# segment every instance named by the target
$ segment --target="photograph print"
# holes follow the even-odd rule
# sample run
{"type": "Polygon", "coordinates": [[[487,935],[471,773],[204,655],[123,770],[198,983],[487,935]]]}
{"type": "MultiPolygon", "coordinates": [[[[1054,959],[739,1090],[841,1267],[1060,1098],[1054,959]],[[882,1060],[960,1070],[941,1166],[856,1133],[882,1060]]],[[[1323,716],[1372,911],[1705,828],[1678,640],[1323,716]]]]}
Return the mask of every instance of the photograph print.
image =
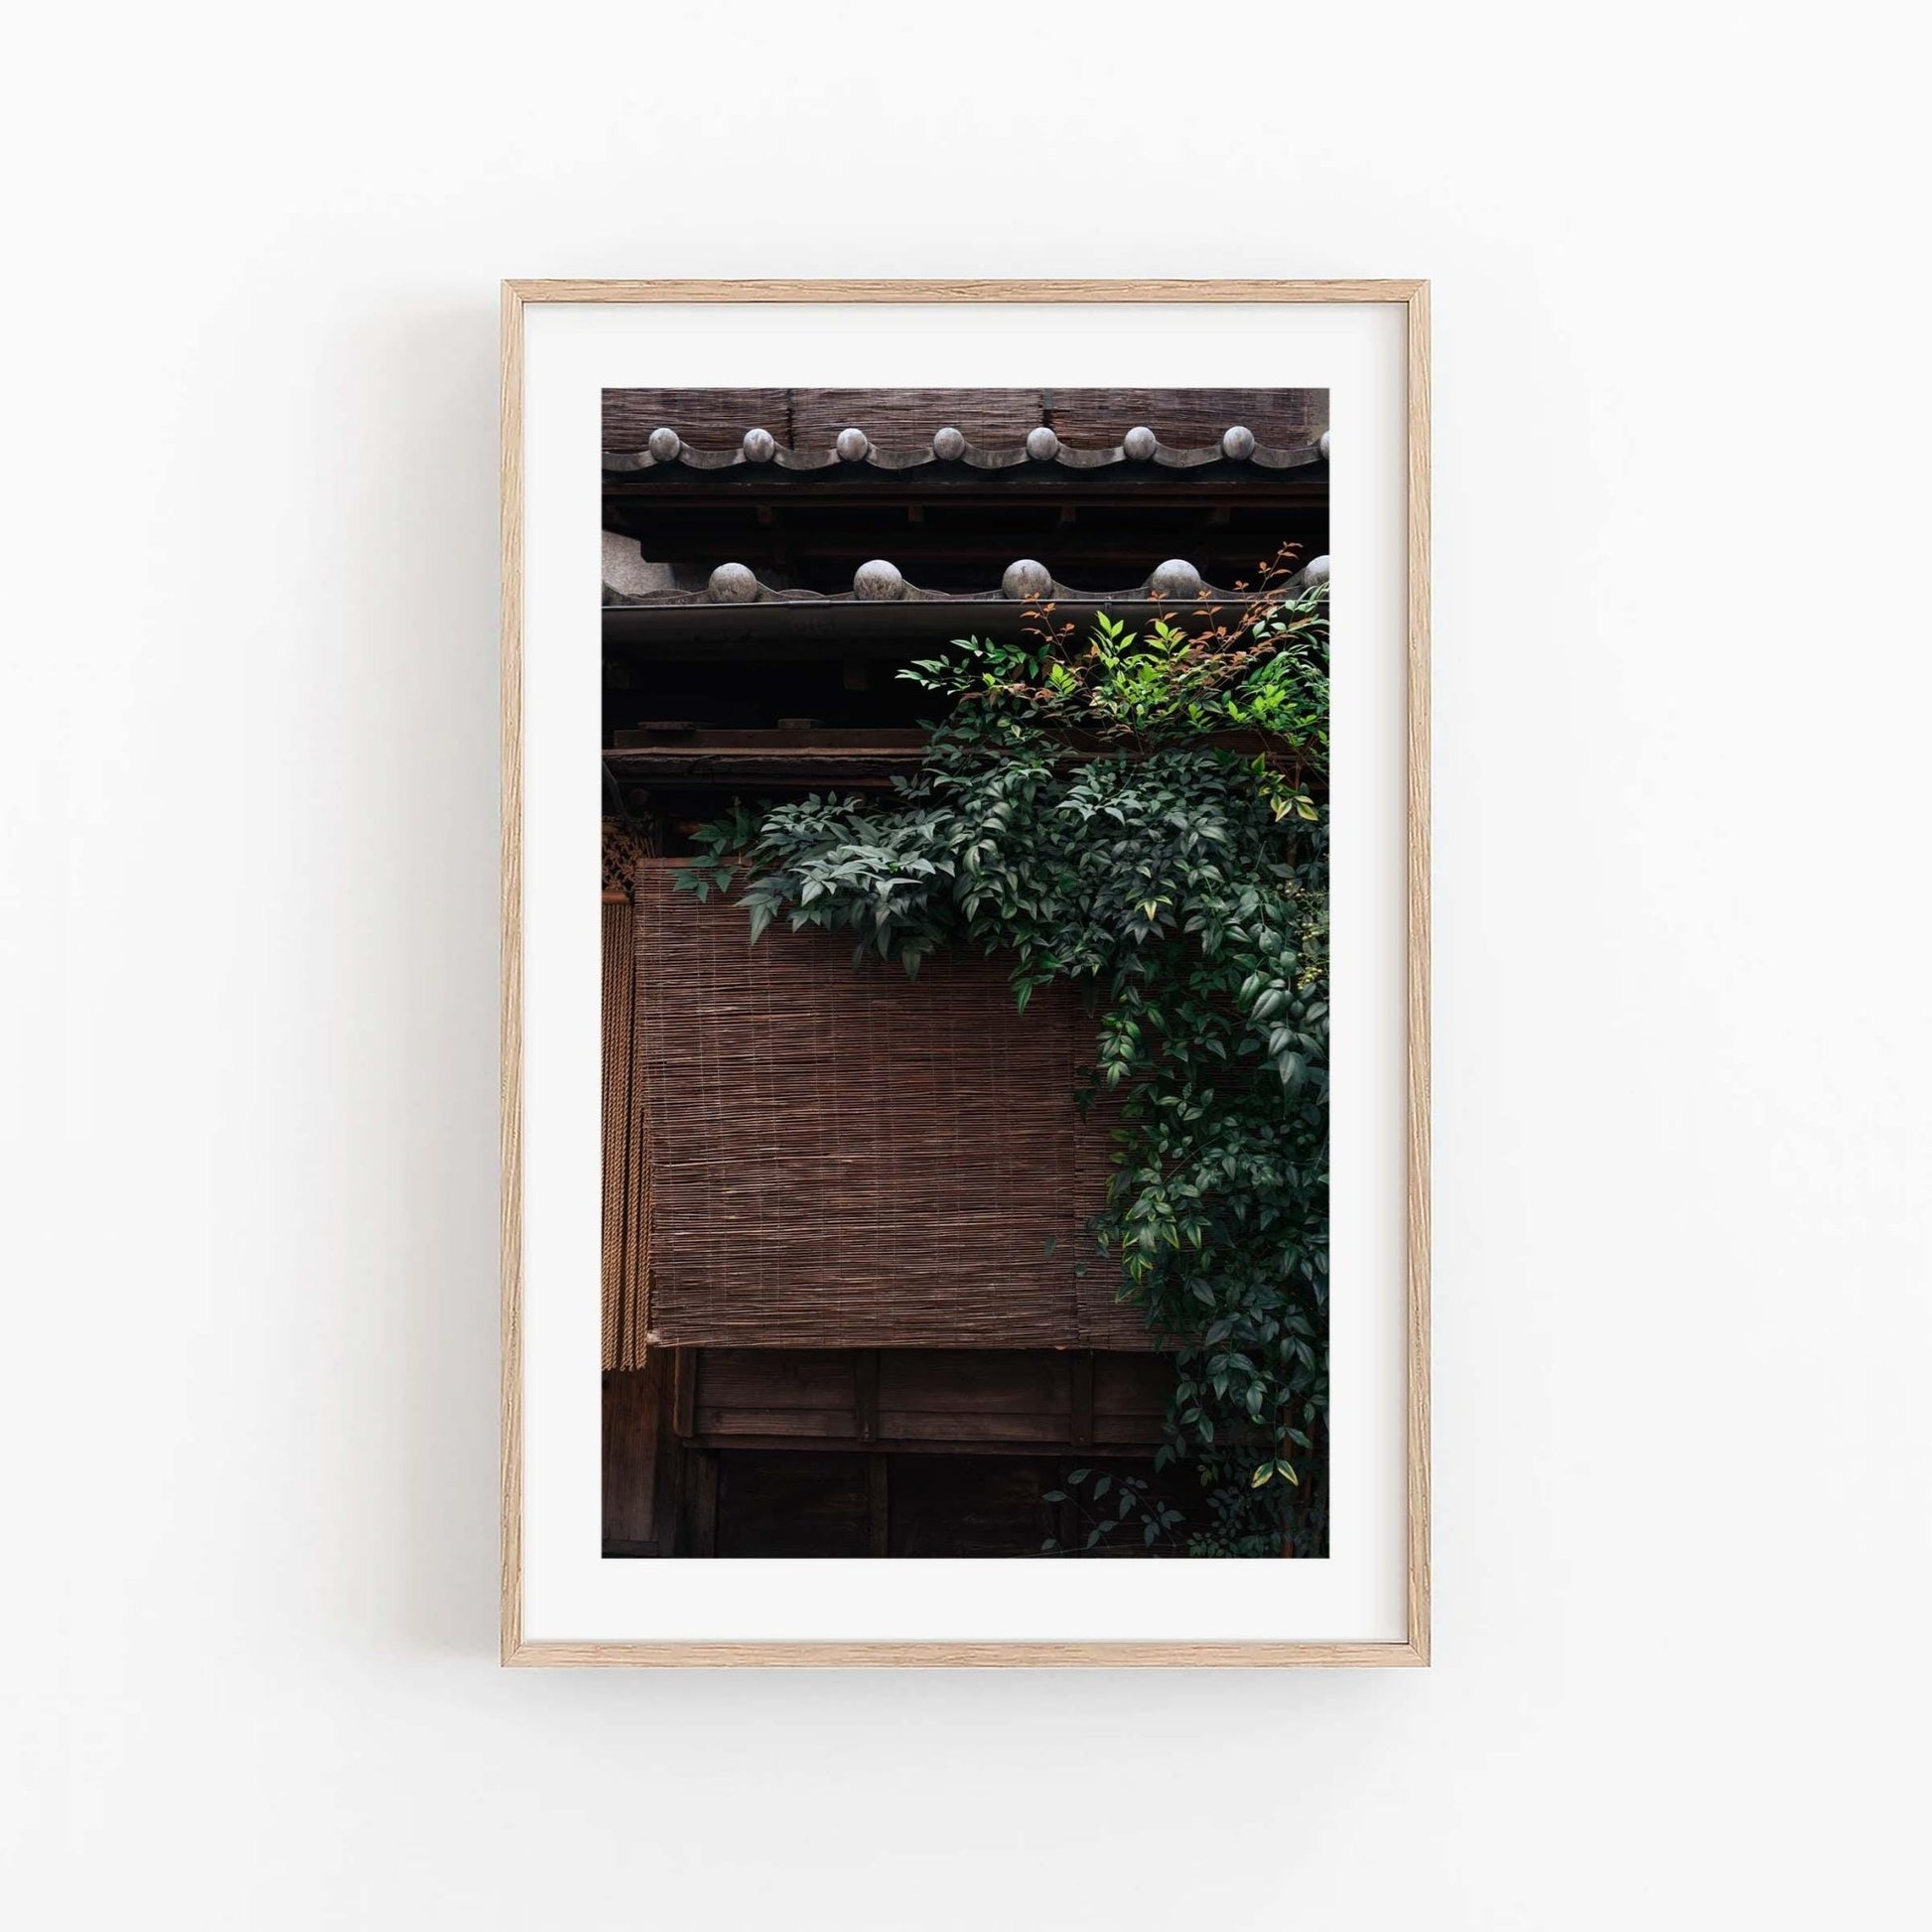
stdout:
{"type": "Polygon", "coordinates": [[[608,1559],[773,1557],[1322,1560],[1328,1553],[1328,392],[1320,389],[606,389],[603,394],[603,1555],[608,1559]]]}

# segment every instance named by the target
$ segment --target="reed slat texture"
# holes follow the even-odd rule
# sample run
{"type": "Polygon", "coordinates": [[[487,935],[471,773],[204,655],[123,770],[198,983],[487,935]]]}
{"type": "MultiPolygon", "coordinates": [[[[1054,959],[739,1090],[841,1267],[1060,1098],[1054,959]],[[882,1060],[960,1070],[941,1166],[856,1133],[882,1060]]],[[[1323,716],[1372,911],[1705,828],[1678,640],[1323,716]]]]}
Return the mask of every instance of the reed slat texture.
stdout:
{"type": "Polygon", "coordinates": [[[603,1086],[602,1365],[607,1372],[623,1366],[621,1336],[627,1301],[624,1264],[631,1109],[631,1054],[634,973],[631,969],[633,909],[628,900],[605,900],[602,910],[603,1086]]]}
{"type": "Polygon", "coordinates": [[[648,1128],[638,1085],[634,908],[629,899],[607,897],[603,905],[603,1090],[602,1365],[606,1371],[643,1367],[645,1346],[644,1310],[649,1174],[645,1138],[648,1128]]]}
{"type": "Polygon", "coordinates": [[[669,862],[642,869],[635,915],[637,1065],[649,1173],[648,1312],[651,1341],[676,1346],[927,1347],[1150,1346],[1139,1310],[1113,1301],[1114,1274],[1082,1231],[1103,1197],[1109,1146],[1103,1129],[1081,1122],[1073,1093],[1093,1028],[1072,997],[1049,989],[1018,1014],[1004,962],[954,954],[928,959],[916,983],[884,964],[853,969],[849,938],[775,928],[752,947],[742,906],[676,893],[669,862]]]}

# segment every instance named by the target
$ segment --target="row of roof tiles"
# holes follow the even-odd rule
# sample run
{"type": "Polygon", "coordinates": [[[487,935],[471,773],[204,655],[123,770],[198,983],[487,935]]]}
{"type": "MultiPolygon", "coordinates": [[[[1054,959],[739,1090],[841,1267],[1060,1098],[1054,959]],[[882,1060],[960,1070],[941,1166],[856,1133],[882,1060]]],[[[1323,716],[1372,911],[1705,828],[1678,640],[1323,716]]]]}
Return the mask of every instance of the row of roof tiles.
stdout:
{"type": "Polygon", "coordinates": [[[941,464],[982,471],[1013,471],[1036,464],[1072,471],[1096,471],[1122,465],[1147,465],[1162,470],[1188,471],[1227,461],[1266,471],[1284,471],[1328,460],[1329,433],[1295,448],[1262,446],[1248,428],[1234,424],[1211,446],[1179,449],[1164,447],[1152,428],[1134,427],[1116,447],[1096,449],[1070,448],[1047,426],[1035,427],[1021,445],[990,449],[973,447],[956,427],[941,427],[924,447],[884,450],[855,425],[841,430],[829,450],[799,451],[786,448],[762,427],[747,431],[738,449],[698,449],[684,442],[675,429],[664,425],[652,431],[643,451],[605,454],[606,474],[622,475],[679,467],[702,473],[767,465],[784,472],[813,473],[862,464],[884,472],[905,472],[941,464]]]}
{"type": "MultiPolygon", "coordinates": [[[[1075,589],[1057,582],[1044,564],[1033,559],[1018,559],[1007,567],[999,587],[982,592],[946,593],[911,585],[894,563],[880,558],[859,565],[849,593],[823,593],[769,586],[745,564],[728,561],[712,571],[703,590],[677,587],[667,566],[645,560],[635,539],[607,531],[604,538],[604,589],[606,605],[658,607],[839,602],[986,603],[1001,599],[1024,603],[1184,603],[1240,596],[1205,583],[1195,565],[1181,558],[1162,562],[1140,584],[1107,593],[1075,589]]],[[[1327,583],[1330,559],[1322,555],[1311,561],[1286,587],[1292,591],[1327,583]]]]}

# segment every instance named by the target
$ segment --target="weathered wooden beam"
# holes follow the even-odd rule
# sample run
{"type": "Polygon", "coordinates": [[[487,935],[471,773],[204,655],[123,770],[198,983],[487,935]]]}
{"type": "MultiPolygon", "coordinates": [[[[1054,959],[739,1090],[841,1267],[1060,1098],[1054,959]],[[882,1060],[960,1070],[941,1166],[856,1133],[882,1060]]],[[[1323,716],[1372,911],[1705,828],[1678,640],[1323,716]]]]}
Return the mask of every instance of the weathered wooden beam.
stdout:
{"type": "MultiPolygon", "coordinates": [[[[744,1434],[700,1434],[683,1446],[686,1449],[790,1451],[860,1455],[929,1455],[1000,1456],[1064,1453],[1075,1447],[1064,1429],[1038,1431],[1030,1435],[1015,1433],[923,1438],[883,1437],[868,1445],[811,1435],[744,1434]]],[[[1080,1451],[1094,1456],[1150,1454],[1163,1439],[1160,1429],[1136,1429],[1101,1436],[1080,1451]]]]}
{"type": "Polygon", "coordinates": [[[719,1464],[716,1452],[694,1449],[684,1454],[685,1471],[686,1545],[689,1556],[712,1559],[717,1553],[719,1505],[719,1464]]]}
{"type": "Polygon", "coordinates": [[[863,1444],[872,1444],[880,1433],[880,1350],[860,1350],[856,1364],[856,1425],[858,1440],[863,1444]]]}
{"type": "MultiPolygon", "coordinates": [[[[660,660],[709,661],[775,661],[825,657],[904,660],[927,653],[932,645],[968,636],[1015,639],[1036,622],[1023,602],[1001,598],[925,602],[829,599],[734,604],[695,602],[670,605],[610,606],[601,613],[605,651],[633,653],[660,660]]],[[[1168,605],[1130,599],[1067,601],[1055,606],[1050,621],[1083,627],[1101,611],[1138,628],[1164,615],[1193,633],[1236,614],[1242,599],[1232,594],[1205,610],[1185,600],[1168,605]]]]}
{"type": "Polygon", "coordinates": [[[667,1550],[669,1525],[665,1519],[668,1484],[659,1442],[666,1433],[666,1378],[661,1371],[645,1370],[607,1372],[603,1384],[602,1536],[606,1555],[653,1555],[667,1550]]]}
{"type": "MultiPolygon", "coordinates": [[[[647,730],[617,732],[619,744],[601,755],[617,783],[697,784],[737,780],[811,783],[863,782],[917,768],[925,750],[927,735],[917,730],[821,728],[809,734],[780,731],[692,731],[678,735],[656,735],[647,730]]],[[[1211,733],[1200,741],[1206,747],[1249,755],[1280,750],[1279,744],[1256,731],[1211,733]]],[[[1072,762],[1122,748],[1117,741],[1104,741],[1085,735],[1068,735],[1064,759],[1072,762]]]]}
{"type": "Polygon", "coordinates": [[[1094,1441],[1095,1420],[1094,1397],[1094,1355],[1092,1350],[1080,1350],[1074,1355],[1071,1365],[1072,1376],[1070,1438],[1075,1447],[1089,1447],[1094,1441]]]}
{"type": "Polygon", "coordinates": [[[886,1455],[876,1454],[869,1458],[869,1554],[876,1559],[890,1556],[890,1466],[886,1455]]]}
{"type": "Polygon", "coordinates": [[[748,431],[762,430],[789,451],[832,447],[840,432],[857,427],[876,445],[895,448],[926,445],[941,428],[957,428],[972,445],[1020,444],[1035,427],[1050,426],[1060,440],[1076,447],[1117,446],[1137,428],[1150,428],[1170,447],[1214,443],[1233,424],[1245,425],[1263,444],[1291,442],[1326,426],[1330,401],[1326,389],[1237,388],[874,388],[606,389],[603,395],[603,447],[611,452],[643,450],[654,431],[667,427],[695,448],[737,449],[748,431]]]}
{"type": "Polygon", "coordinates": [[[915,728],[810,726],[769,729],[708,728],[686,723],[652,721],[613,733],[616,751],[746,753],[801,753],[806,755],[917,753],[923,749],[928,735],[915,728]]]}

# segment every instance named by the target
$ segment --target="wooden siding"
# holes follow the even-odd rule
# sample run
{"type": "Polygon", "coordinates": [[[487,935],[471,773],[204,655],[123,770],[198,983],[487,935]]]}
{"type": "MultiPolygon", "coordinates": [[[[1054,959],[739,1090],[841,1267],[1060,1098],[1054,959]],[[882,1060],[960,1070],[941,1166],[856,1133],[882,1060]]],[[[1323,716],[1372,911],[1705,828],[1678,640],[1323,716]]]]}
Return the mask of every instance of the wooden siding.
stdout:
{"type": "Polygon", "coordinates": [[[1246,426],[1263,445],[1290,446],[1308,441],[1327,426],[1328,391],[1321,389],[1189,388],[1172,389],[609,389],[603,394],[603,448],[612,453],[640,451],[655,428],[669,427],[695,449],[734,449],[749,429],[762,428],[787,450],[830,449],[841,429],[857,427],[883,448],[923,448],[940,427],[957,427],[975,447],[1008,447],[1022,443],[1031,429],[1044,424],[1073,449],[1117,446],[1132,427],[1149,427],[1168,448],[1203,448],[1217,443],[1229,426],[1246,426]]]}

